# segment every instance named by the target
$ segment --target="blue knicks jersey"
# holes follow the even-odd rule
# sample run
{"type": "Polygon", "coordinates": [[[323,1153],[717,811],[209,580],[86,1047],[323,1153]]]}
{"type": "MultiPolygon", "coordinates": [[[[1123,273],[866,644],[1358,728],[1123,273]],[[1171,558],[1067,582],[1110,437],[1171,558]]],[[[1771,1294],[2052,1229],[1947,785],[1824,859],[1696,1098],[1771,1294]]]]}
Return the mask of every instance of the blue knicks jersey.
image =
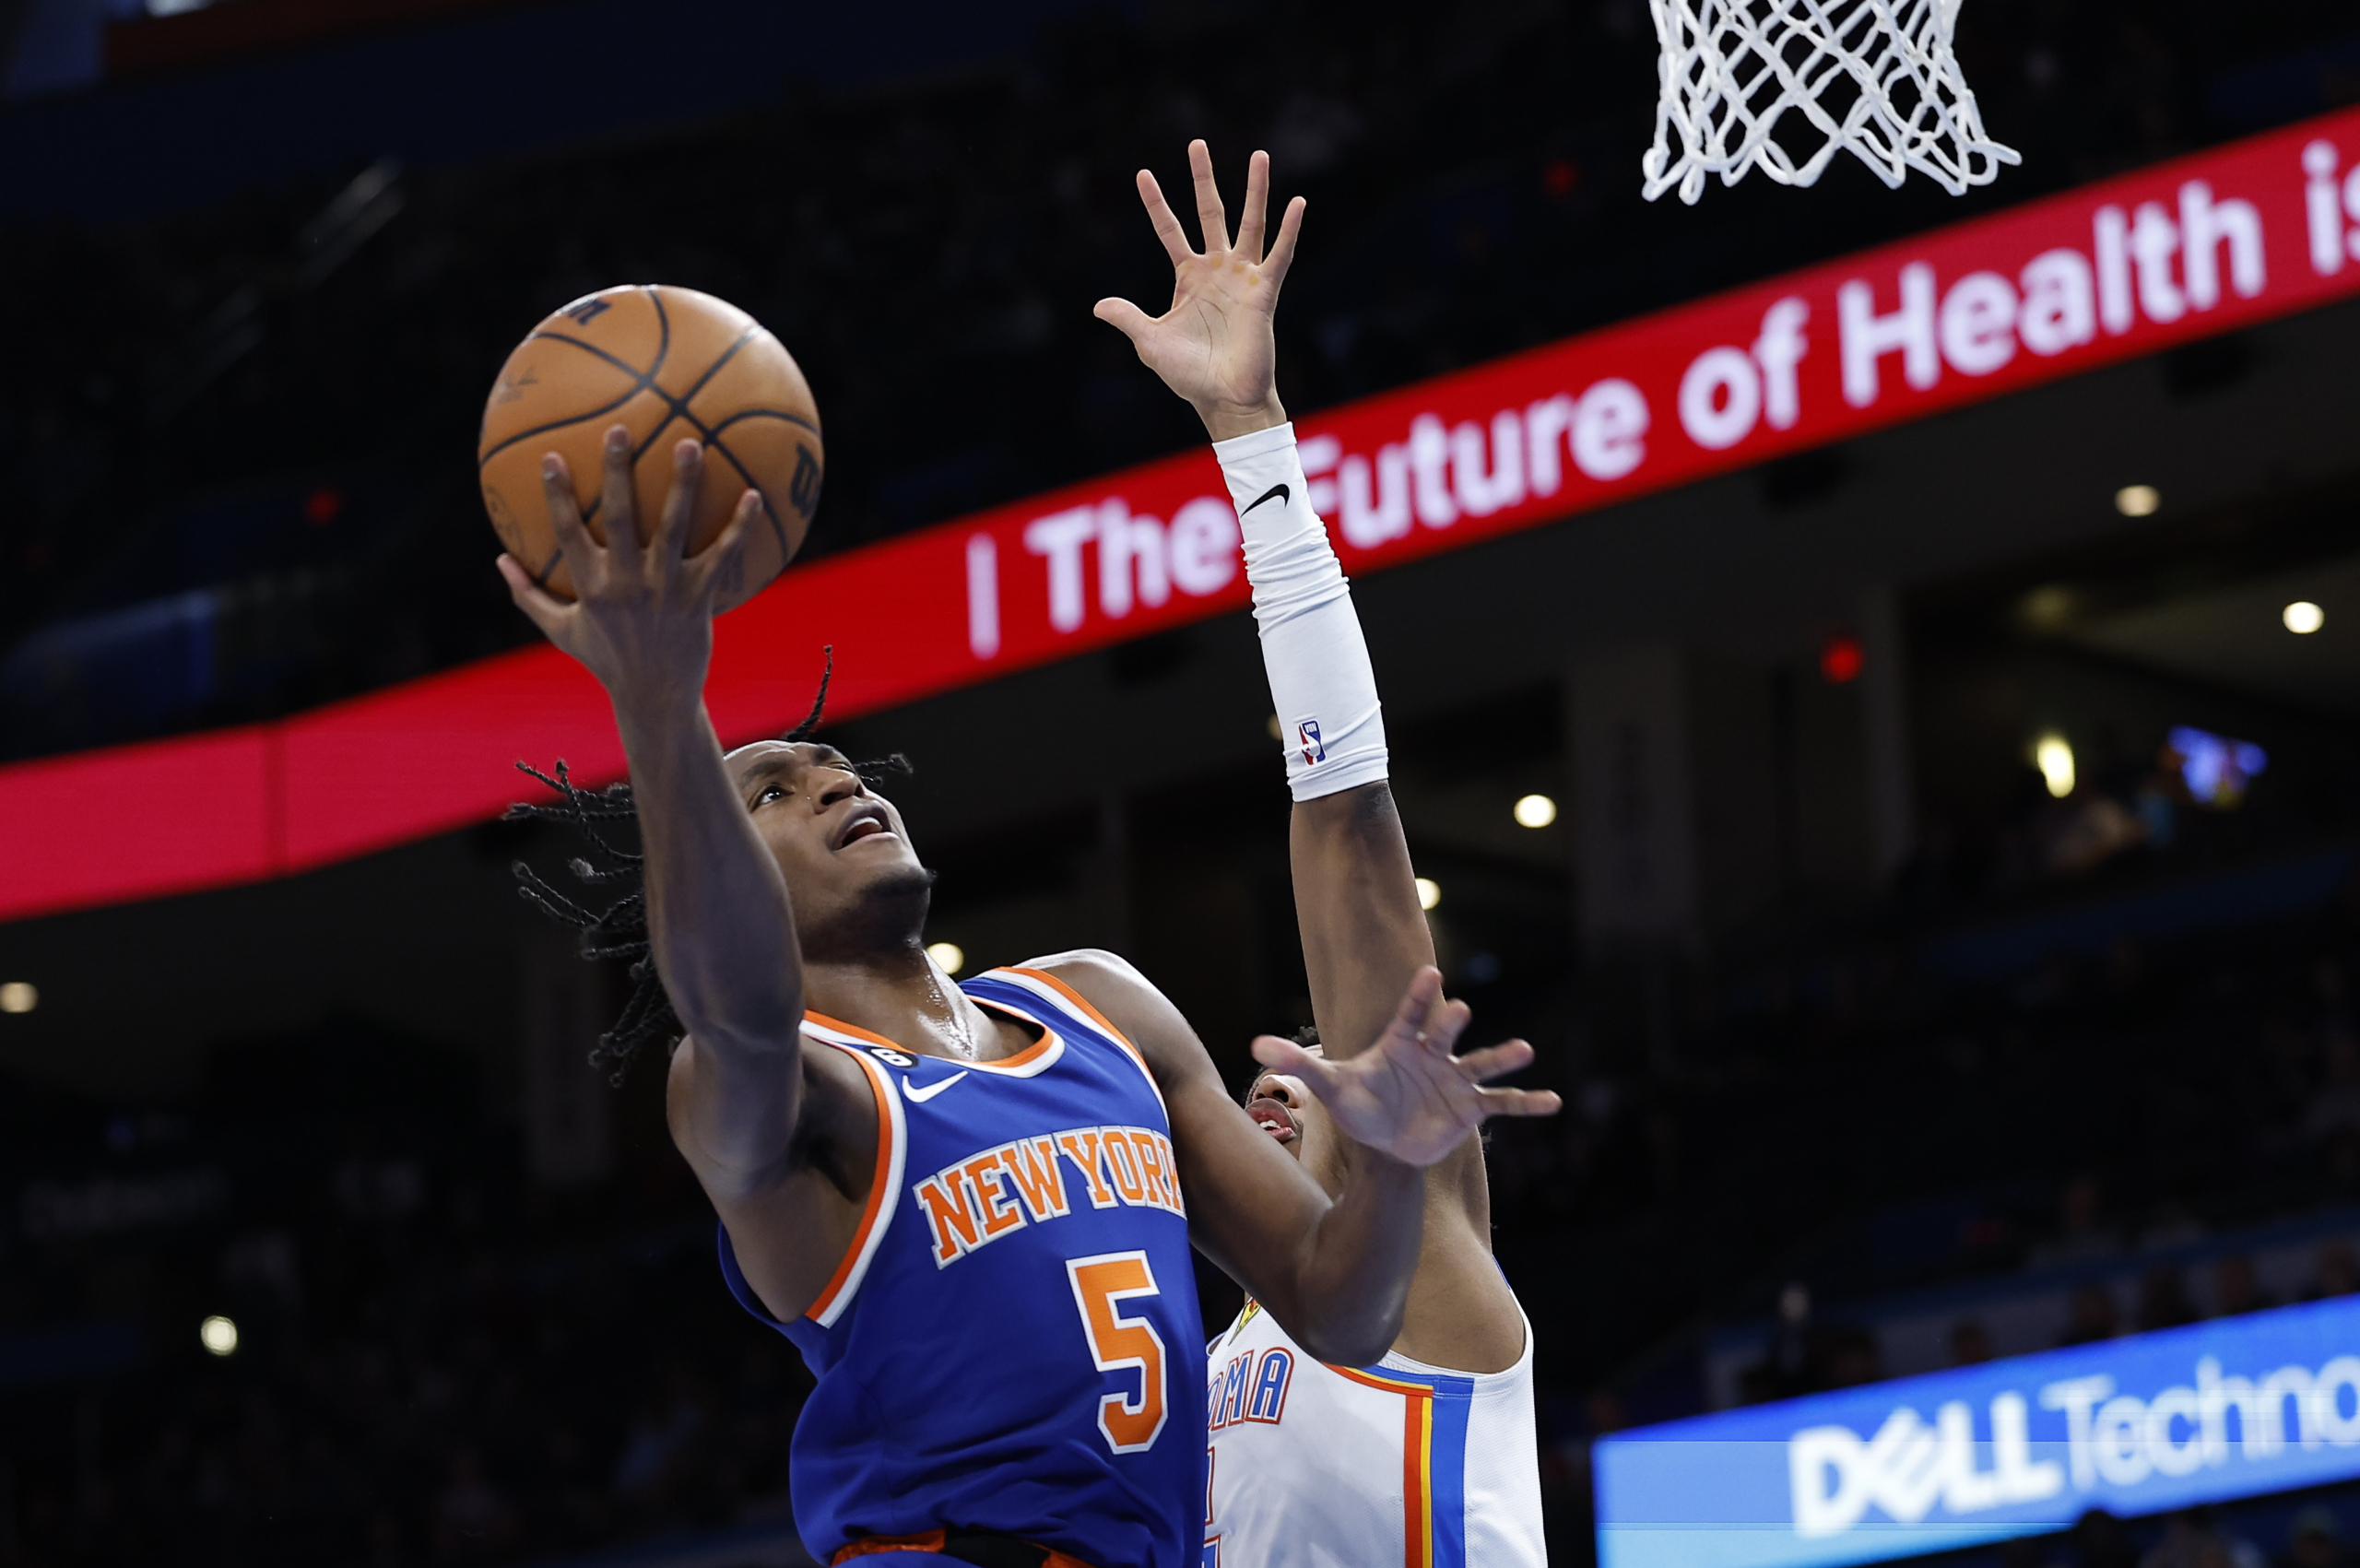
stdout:
{"type": "Polygon", "coordinates": [[[965,1063],[904,1051],[879,1035],[810,1014],[805,1035],[851,1055],[866,1070],[879,1117],[876,1172],[863,1224],[820,1298],[792,1325],[772,1320],[739,1272],[725,1229],[720,1239],[723,1270],[739,1303],[794,1339],[817,1379],[792,1438],[792,1493],[799,1533],[822,1562],[852,1540],[962,1528],[1007,1532],[1106,1568],[1196,1568],[1207,1494],[1199,1315],[1182,1197],[1162,1100],[1138,1051],[1075,992],[1042,971],[1002,968],[962,983],[971,998],[1043,1031],[1033,1046],[1000,1062],[965,1063]]]}

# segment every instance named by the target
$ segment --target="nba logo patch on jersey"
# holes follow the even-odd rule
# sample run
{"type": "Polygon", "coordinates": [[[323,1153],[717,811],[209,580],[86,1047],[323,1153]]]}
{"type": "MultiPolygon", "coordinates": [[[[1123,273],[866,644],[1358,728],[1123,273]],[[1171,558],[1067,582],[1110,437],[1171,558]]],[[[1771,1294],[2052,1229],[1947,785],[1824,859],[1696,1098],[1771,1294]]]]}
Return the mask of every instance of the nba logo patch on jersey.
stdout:
{"type": "Polygon", "coordinates": [[[1325,749],[1319,723],[1316,716],[1300,720],[1297,725],[1298,737],[1305,766],[1313,766],[1325,760],[1325,749]]]}

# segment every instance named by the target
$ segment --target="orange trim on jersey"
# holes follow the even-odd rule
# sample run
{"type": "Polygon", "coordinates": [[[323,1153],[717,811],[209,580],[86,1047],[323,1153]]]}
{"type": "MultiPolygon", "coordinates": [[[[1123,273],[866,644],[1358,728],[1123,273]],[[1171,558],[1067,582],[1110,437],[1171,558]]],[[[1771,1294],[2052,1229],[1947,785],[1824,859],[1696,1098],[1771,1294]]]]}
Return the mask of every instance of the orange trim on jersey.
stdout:
{"type": "Polygon", "coordinates": [[[1144,1057],[1128,1037],[1087,999],[1068,984],[1050,973],[1022,966],[1006,966],[1009,972],[1024,975],[1048,984],[1113,1039],[1127,1050],[1144,1065],[1144,1057]]]}
{"type": "Polygon", "coordinates": [[[1043,1037],[1012,1056],[987,1061],[976,1060],[968,1065],[986,1070],[1008,1071],[1021,1068],[1032,1062],[1059,1043],[1057,1032],[1051,1024],[1011,1004],[991,999],[970,997],[979,1008],[1010,1013],[1040,1029],[1043,1037]]]}
{"type": "MultiPolygon", "coordinates": [[[[854,1541],[840,1549],[830,1559],[831,1564],[840,1564],[860,1557],[888,1553],[916,1552],[940,1553],[946,1550],[946,1531],[935,1530],[916,1535],[891,1538],[869,1537],[854,1541]]],[[[1092,1568],[1081,1560],[1058,1550],[1048,1550],[1042,1568],[1092,1568]]]]}
{"type": "Polygon", "coordinates": [[[1404,1397],[1403,1473],[1405,1568],[1433,1568],[1434,1559],[1432,1479],[1433,1388],[1429,1385],[1376,1376],[1355,1369],[1322,1362],[1328,1369],[1351,1381],[1404,1397]]]}
{"type": "Polygon", "coordinates": [[[893,1552],[940,1552],[946,1539],[945,1531],[936,1530],[923,1534],[894,1538],[870,1537],[856,1540],[838,1550],[830,1559],[831,1564],[840,1564],[859,1557],[893,1552]]]}
{"type": "Polygon", "coordinates": [[[1433,1392],[1428,1388],[1406,1400],[1404,1449],[1405,1568],[1434,1568],[1433,1481],[1431,1478],[1433,1392]]]}
{"type": "MultiPolygon", "coordinates": [[[[891,1173],[894,1150],[893,1114],[884,1096],[894,1091],[892,1085],[877,1065],[858,1058],[871,1090],[878,1123],[878,1145],[870,1191],[860,1221],[829,1281],[803,1315],[816,1323],[841,1292],[865,1250],[869,1236],[883,1213],[894,1181],[891,1173]]],[[[842,1027],[827,1020],[829,1027],[842,1027]]]]}
{"type": "MultiPolygon", "coordinates": [[[[1042,1038],[1014,1055],[987,1062],[938,1055],[933,1059],[960,1061],[965,1066],[991,1070],[1009,1070],[1028,1065],[1057,1042],[1056,1031],[1043,1020],[1019,1013],[1044,1032],[1042,1038]]],[[[915,1051],[877,1032],[807,1009],[806,1020],[910,1055],[927,1056],[933,1054],[915,1051]]],[[[972,999],[980,1006],[1006,1011],[1021,1011],[1006,1004],[972,999]]]]}
{"type": "Polygon", "coordinates": [[[1321,1362],[1327,1369],[1351,1381],[1375,1388],[1409,1397],[1431,1397],[1433,1390],[1429,1385],[1382,1377],[1354,1368],[1321,1362]]]}
{"type": "Polygon", "coordinates": [[[806,1021],[864,1040],[873,1044],[917,1055],[885,1036],[853,1024],[837,1020],[808,1008],[804,1016],[806,1021]]]}

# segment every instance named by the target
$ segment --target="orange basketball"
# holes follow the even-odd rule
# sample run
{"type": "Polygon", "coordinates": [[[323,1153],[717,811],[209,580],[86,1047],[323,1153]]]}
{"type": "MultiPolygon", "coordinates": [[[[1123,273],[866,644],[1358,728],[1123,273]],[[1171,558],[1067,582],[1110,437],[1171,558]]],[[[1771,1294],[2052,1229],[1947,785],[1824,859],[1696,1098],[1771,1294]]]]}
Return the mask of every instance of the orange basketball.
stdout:
{"type": "Polygon", "coordinates": [[[683,436],[702,441],[707,456],[687,548],[701,551],[724,530],[747,488],[760,491],[766,509],[747,548],[744,581],[716,607],[726,610],[764,586],[791,560],[808,531],[822,482],[823,448],[818,411],[807,380],[783,345],[747,313],[712,296],[674,286],[614,287],[578,300],[544,320],[509,356],[488,399],[478,447],[479,481],[490,519],[505,548],[551,594],[570,600],[574,591],[549,518],[541,474],[543,454],[554,451],[565,458],[589,532],[605,541],[600,517],[604,432],[620,422],[631,435],[638,531],[643,543],[657,523],[674,476],[673,450],[683,436]]]}

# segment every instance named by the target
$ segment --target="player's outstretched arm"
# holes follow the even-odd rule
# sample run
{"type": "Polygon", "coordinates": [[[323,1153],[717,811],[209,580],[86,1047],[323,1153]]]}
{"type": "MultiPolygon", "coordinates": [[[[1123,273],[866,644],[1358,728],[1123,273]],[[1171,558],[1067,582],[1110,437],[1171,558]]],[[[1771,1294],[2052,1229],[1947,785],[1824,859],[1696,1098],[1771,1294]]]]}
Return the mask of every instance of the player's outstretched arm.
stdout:
{"type": "MultiPolygon", "coordinates": [[[[1240,519],[1247,572],[1293,798],[1290,840],[1295,897],[1314,1013],[1329,1061],[1351,1056],[1383,1036],[1398,996],[1435,957],[1387,774],[1388,758],[1374,671],[1340,565],[1316,512],[1275,385],[1274,315],[1279,289],[1295,251],[1303,206],[1291,203],[1268,258],[1260,253],[1270,175],[1265,155],[1253,156],[1236,241],[1231,241],[1210,157],[1200,141],[1189,149],[1204,251],[1192,251],[1150,174],[1139,174],[1140,196],[1175,268],[1174,308],[1152,320],[1125,301],[1102,301],[1097,313],[1130,336],[1142,360],[1198,412],[1214,444],[1240,519]]],[[[1523,1316],[1490,1257],[1488,1194],[1480,1143],[1469,1137],[1430,1172],[1431,1221],[1408,1323],[1410,1353],[1457,1368],[1499,1370],[1524,1351],[1523,1316]]]]}
{"type": "Polygon", "coordinates": [[[683,551],[703,460],[695,442],[679,442],[674,482],[661,519],[643,546],[638,537],[628,434],[618,425],[607,437],[601,502],[604,544],[584,527],[563,460],[552,453],[543,463],[548,505],[579,597],[567,604],[544,592],[511,556],[498,561],[516,602],[557,645],[585,666],[608,690],[625,748],[642,835],[653,952],[671,1001],[690,1033],[672,1071],[671,1120],[675,1139],[724,1214],[784,1180],[805,1086],[798,1064],[803,975],[786,890],[725,768],[722,750],[702,701],[716,596],[734,588],[744,540],[761,502],[749,489],[724,536],[693,558],[683,551]]]}
{"type": "Polygon", "coordinates": [[[1451,1151],[1488,1115],[1547,1114],[1555,1097],[1484,1088],[1481,1080],[1528,1063],[1531,1049],[1518,1041],[1456,1058],[1450,1051],[1469,1020],[1465,1006],[1443,999],[1439,973],[1422,971],[1377,1044],[1349,1062],[1298,1064],[1298,1049],[1268,1038],[1256,1044],[1266,1062],[1304,1075],[1350,1136],[1358,1140],[1341,1195],[1333,1199],[1229,1097],[1205,1048],[1170,1001],[1126,962],[1111,954],[1087,950],[1042,961],[1127,1033],[1144,1054],[1166,1102],[1195,1244],[1273,1313],[1307,1351],[1333,1364],[1367,1365],[1381,1358],[1398,1336],[1421,1253],[1427,1166],[1451,1151]]]}
{"type": "Polygon", "coordinates": [[[1435,957],[1389,787],[1374,678],[1341,572],[1308,497],[1275,383],[1274,311],[1300,235],[1305,203],[1291,200],[1265,253],[1270,169],[1267,153],[1252,154],[1236,235],[1232,238],[1207,144],[1198,139],[1187,148],[1203,250],[1195,250],[1150,171],[1136,176],[1142,204],[1175,269],[1172,306],[1155,318],[1125,299],[1102,300],[1094,312],[1128,336],[1142,361],[1197,410],[1222,459],[1244,527],[1246,562],[1296,800],[1292,829],[1294,883],[1316,1019],[1332,1056],[1349,1055],[1380,1036],[1405,985],[1435,957]]]}

